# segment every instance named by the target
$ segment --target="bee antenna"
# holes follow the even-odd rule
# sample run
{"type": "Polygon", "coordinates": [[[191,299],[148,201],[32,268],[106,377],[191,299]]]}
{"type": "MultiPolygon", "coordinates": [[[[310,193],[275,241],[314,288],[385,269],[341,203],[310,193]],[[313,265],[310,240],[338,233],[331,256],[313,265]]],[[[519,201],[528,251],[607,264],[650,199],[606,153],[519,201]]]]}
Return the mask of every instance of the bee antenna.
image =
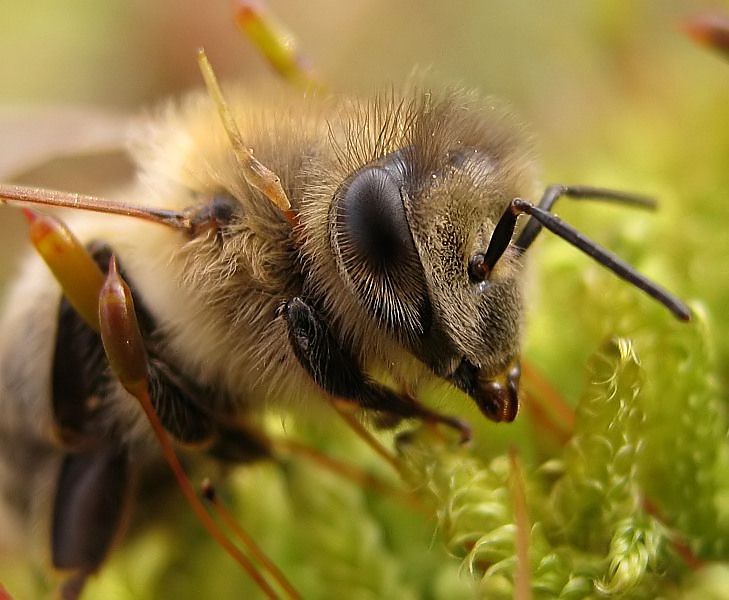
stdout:
{"type": "Polygon", "coordinates": [[[652,210],[656,205],[653,199],[640,195],[590,186],[570,186],[558,184],[550,186],[545,190],[538,206],[518,197],[511,201],[497,223],[485,253],[477,253],[470,259],[469,270],[473,279],[482,281],[488,278],[495,265],[509,246],[516,226],[518,215],[524,213],[531,217],[513,244],[520,253],[525,252],[531,245],[542,228],[547,229],[588,255],[620,277],[643,291],[665,306],[681,321],[690,321],[691,311],[685,303],[640,273],[613,253],[609,252],[549,211],[558,199],[566,196],[575,199],[594,199],[619,203],[652,210]]]}
{"type": "Polygon", "coordinates": [[[582,234],[576,229],[556,216],[544,209],[520,198],[514,198],[499,222],[509,224],[520,213],[528,214],[542,226],[588,255],[621,278],[627,281],[658,301],[671,311],[677,318],[683,321],[689,321],[692,313],[686,304],[636,270],[617,256],[599,245],[582,234]],[[506,215],[510,212],[514,217],[506,215]]]}
{"type": "Polygon", "coordinates": [[[486,252],[482,254],[478,254],[471,260],[474,265],[477,263],[481,271],[481,275],[480,279],[485,279],[491,272],[498,261],[502,256],[509,245],[513,235],[519,213],[514,211],[510,204],[499,219],[490,239],[486,252]]]}
{"type": "MultiPolygon", "coordinates": [[[[567,197],[574,200],[595,200],[606,202],[618,203],[629,206],[651,210],[656,208],[656,202],[651,198],[641,195],[628,192],[589,186],[556,184],[547,186],[537,206],[545,211],[550,211],[554,205],[560,198],[567,197]]],[[[515,241],[515,245],[524,251],[532,244],[543,227],[537,219],[530,219],[526,224],[515,241]]]]}

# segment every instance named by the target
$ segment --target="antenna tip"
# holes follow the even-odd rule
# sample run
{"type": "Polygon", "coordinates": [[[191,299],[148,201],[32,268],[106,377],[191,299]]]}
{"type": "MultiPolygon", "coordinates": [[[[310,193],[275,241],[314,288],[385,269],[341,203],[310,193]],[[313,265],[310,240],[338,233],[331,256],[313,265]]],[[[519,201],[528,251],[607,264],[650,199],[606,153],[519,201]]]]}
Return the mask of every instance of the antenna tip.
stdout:
{"type": "Polygon", "coordinates": [[[674,313],[679,320],[683,322],[688,322],[692,321],[692,313],[690,309],[686,306],[683,306],[674,311],[674,313]]]}

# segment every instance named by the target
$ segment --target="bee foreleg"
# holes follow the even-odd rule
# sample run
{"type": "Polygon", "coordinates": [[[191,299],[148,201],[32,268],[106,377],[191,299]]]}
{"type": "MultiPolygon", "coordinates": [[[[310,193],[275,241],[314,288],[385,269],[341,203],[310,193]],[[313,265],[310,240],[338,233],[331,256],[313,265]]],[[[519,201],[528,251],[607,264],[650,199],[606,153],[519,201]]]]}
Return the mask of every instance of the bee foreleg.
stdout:
{"type": "Polygon", "coordinates": [[[245,424],[224,425],[217,423],[215,440],[207,452],[221,461],[239,463],[247,463],[259,460],[270,458],[272,453],[270,442],[262,433],[245,424]]]}
{"type": "Polygon", "coordinates": [[[72,573],[64,583],[63,598],[75,598],[82,590],[86,577],[98,569],[122,527],[130,493],[130,470],[126,448],[113,441],[87,452],[67,454],[62,464],[54,501],[51,534],[52,562],[55,567],[72,573]]]}
{"type": "Polygon", "coordinates": [[[316,383],[330,395],[356,402],[364,409],[381,412],[403,418],[416,418],[445,424],[459,431],[464,441],[470,438],[470,428],[462,420],[446,415],[439,414],[406,395],[397,393],[368,377],[357,363],[356,359],[340,346],[334,336],[318,314],[301,297],[296,297],[280,306],[279,313],[287,321],[289,342],[299,362],[316,383]]]}

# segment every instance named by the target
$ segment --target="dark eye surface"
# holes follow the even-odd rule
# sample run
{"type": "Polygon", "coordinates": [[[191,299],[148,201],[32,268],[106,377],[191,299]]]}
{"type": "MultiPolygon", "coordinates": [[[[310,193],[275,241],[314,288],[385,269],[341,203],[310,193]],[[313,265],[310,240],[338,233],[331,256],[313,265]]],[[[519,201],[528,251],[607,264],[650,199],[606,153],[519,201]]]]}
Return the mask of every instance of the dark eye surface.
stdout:
{"type": "Polygon", "coordinates": [[[339,200],[337,219],[337,224],[343,243],[356,258],[379,270],[406,260],[415,253],[401,195],[401,183],[392,172],[380,167],[371,167],[363,170],[354,176],[345,189],[339,200]]]}
{"type": "Polygon", "coordinates": [[[339,271],[347,286],[356,297],[384,326],[404,338],[410,339],[420,335],[430,327],[431,313],[423,269],[406,213],[407,189],[405,166],[398,152],[392,154],[379,164],[366,166],[352,175],[339,189],[332,204],[330,238],[333,252],[336,257],[339,271]]]}

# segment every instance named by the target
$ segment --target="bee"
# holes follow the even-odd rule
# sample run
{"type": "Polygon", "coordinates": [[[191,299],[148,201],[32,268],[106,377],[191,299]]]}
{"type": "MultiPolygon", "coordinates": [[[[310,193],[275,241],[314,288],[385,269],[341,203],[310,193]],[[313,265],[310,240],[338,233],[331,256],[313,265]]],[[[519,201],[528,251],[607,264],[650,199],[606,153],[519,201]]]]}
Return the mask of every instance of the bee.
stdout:
{"type": "MultiPolygon", "coordinates": [[[[493,100],[456,87],[437,90],[415,83],[400,92],[385,90],[363,99],[320,93],[260,97],[242,89],[229,90],[224,110],[204,94],[193,94],[164,110],[138,130],[130,148],[139,168],[136,181],[106,203],[47,191],[1,186],[0,198],[47,203],[55,198],[118,216],[72,213],[67,222],[103,270],[113,254],[132,291],[148,357],[148,380],[152,401],[166,430],[179,444],[195,447],[222,461],[245,462],[268,458],[271,451],[257,421],[263,411],[274,408],[303,411],[334,398],[353,404],[382,424],[417,419],[444,424],[468,438],[471,430],[457,417],[439,413],[419,401],[419,390],[433,381],[445,382],[470,396],[486,417],[497,422],[511,422],[518,413],[520,341],[524,327],[524,256],[543,227],[550,230],[652,296],[684,320],[691,314],[685,304],[548,212],[559,198],[594,198],[646,205],[650,201],[635,195],[582,186],[552,186],[533,204],[538,188],[535,163],[527,134],[515,118],[493,100]],[[260,165],[266,169],[262,181],[250,176],[260,165]],[[237,134],[254,153],[236,144],[237,134]]],[[[154,461],[155,445],[141,409],[112,374],[99,335],[76,312],[39,258],[31,255],[10,292],[0,327],[0,494],[22,530],[39,512],[50,516],[48,541],[52,565],[74,574],[79,594],[86,577],[98,569],[124,522],[132,472],[154,461]]]]}

